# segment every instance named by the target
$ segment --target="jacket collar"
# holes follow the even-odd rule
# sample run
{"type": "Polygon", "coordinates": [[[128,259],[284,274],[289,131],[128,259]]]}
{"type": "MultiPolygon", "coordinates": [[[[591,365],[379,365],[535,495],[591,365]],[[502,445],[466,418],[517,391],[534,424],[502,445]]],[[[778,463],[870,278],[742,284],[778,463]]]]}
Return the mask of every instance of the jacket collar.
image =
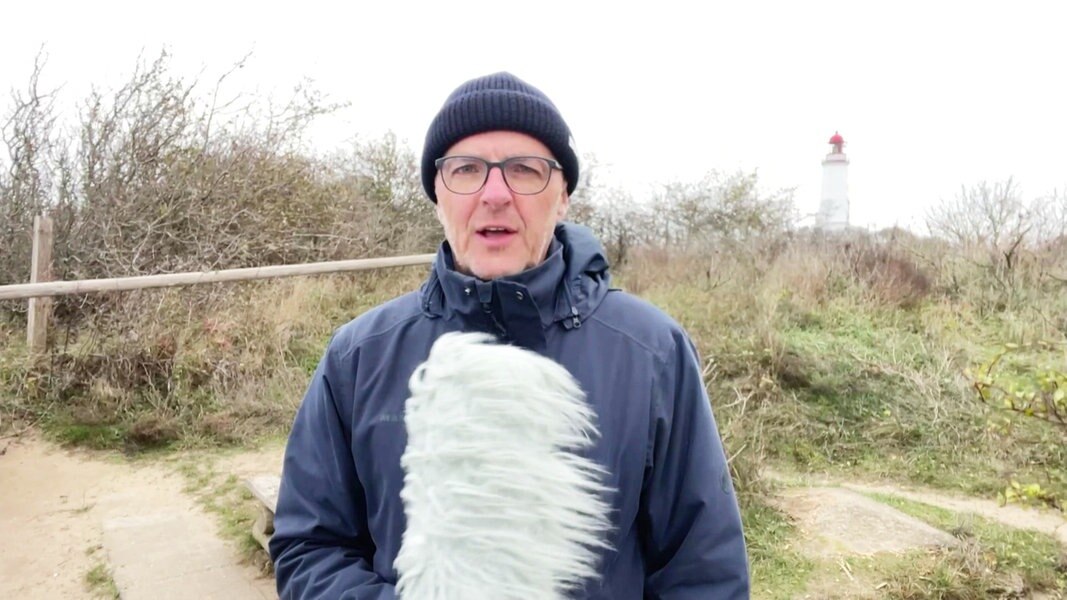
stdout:
{"type": "Polygon", "coordinates": [[[434,262],[433,270],[440,284],[446,311],[463,315],[476,314],[480,316],[484,311],[484,305],[495,301],[510,305],[514,302],[527,307],[525,312],[534,313],[543,326],[549,326],[554,320],[557,291],[563,279],[565,268],[562,246],[558,240],[553,239],[546,260],[540,264],[516,275],[487,281],[455,271],[453,254],[447,242],[443,243],[434,262]]]}
{"type": "Polygon", "coordinates": [[[562,222],[557,228],[546,259],[543,263],[514,276],[488,281],[483,281],[456,271],[451,249],[446,241],[439,249],[429,276],[421,290],[422,308],[427,316],[461,320],[464,328],[483,329],[487,320],[486,305],[495,311],[494,315],[507,327],[530,331],[535,321],[541,329],[559,323],[568,330],[578,327],[598,306],[608,291],[610,283],[609,267],[601,246],[587,227],[562,222]]]}

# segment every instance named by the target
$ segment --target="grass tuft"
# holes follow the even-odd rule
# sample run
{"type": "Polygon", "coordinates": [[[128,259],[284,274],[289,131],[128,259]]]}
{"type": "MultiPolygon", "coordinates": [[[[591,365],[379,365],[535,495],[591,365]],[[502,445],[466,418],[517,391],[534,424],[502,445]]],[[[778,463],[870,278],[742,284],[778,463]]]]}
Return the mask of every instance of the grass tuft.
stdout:
{"type": "Polygon", "coordinates": [[[873,498],[952,534],[961,541],[958,547],[911,555],[903,559],[888,561],[881,566],[886,578],[886,597],[903,600],[946,598],[988,598],[1025,597],[1036,592],[1063,594],[1067,591],[1067,553],[1053,537],[1039,532],[1012,528],[975,515],[959,513],[889,495],[871,494],[873,498]]]}
{"type": "Polygon", "coordinates": [[[109,569],[104,563],[98,563],[91,568],[86,574],[84,580],[87,588],[91,596],[96,599],[117,600],[120,598],[120,594],[109,569]]]}

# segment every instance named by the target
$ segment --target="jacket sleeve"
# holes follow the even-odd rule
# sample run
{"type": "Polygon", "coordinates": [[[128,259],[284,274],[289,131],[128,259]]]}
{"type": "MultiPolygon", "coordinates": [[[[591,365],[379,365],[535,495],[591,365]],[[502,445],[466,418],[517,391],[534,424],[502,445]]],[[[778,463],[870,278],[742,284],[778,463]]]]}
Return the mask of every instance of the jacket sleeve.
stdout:
{"type": "Polygon", "coordinates": [[[286,449],[273,533],[269,545],[279,595],[282,600],[322,598],[373,600],[395,600],[394,586],[373,571],[374,544],[368,531],[364,490],[358,477],[350,449],[351,431],[346,405],[337,397],[353,390],[354,368],[340,368],[335,364],[337,349],[331,347],[318,366],[295,420],[286,449]]]}
{"type": "Polygon", "coordinates": [[[677,333],[675,353],[658,369],[659,375],[654,385],[649,450],[645,473],[639,525],[646,562],[645,598],[659,600],[736,599],[749,597],[748,563],[739,510],[724,452],[701,377],[695,350],[685,333],[677,333]]]}

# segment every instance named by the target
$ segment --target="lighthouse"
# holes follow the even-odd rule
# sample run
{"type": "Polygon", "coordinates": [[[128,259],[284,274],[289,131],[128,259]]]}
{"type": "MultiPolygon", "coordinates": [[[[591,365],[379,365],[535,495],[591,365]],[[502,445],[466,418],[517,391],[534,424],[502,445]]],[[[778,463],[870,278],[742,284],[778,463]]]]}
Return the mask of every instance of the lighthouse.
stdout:
{"type": "Polygon", "coordinates": [[[816,219],[816,228],[825,231],[843,231],[849,226],[849,205],[847,175],[849,161],[843,150],[845,142],[843,137],[836,131],[829,141],[832,147],[831,151],[822,162],[823,170],[821,202],[816,219]]]}

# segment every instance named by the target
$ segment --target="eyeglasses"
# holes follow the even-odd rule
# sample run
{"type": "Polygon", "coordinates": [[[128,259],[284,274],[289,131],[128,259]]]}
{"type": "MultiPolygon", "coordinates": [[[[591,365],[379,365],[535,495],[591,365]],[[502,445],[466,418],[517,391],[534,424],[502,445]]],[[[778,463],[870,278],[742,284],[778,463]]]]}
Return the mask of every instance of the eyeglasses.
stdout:
{"type": "Polygon", "coordinates": [[[562,170],[562,165],[556,161],[542,157],[524,156],[513,157],[497,162],[490,162],[478,157],[464,156],[440,157],[434,163],[441,175],[445,187],[453,193],[467,195],[476,193],[484,187],[491,169],[498,166],[501,170],[505,183],[512,192],[522,195],[531,195],[540,193],[548,186],[553,170],[562,170]]]}

